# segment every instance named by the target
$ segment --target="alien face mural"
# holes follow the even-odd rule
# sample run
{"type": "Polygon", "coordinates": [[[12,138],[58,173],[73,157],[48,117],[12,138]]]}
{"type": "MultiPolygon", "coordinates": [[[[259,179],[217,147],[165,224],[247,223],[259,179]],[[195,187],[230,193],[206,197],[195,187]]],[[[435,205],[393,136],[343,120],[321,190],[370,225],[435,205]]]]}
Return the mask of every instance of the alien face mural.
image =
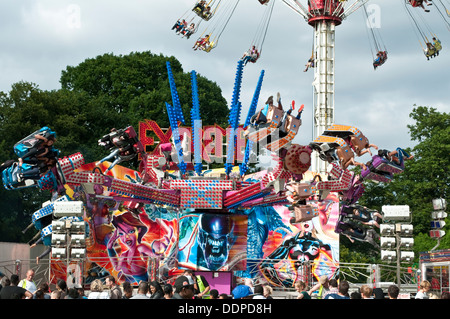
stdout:
{"type": "Polygon", "coordinates": [[[178,260],[181,265],[185,267],[201,270],[209,270],[213,271],[222,270],[227,270],[239,268],[246,255],[245,243],[238,238],[246,237],[247,227],[247,220],[246,216],[223,214],[201,213],[187,213],[180,220],[180,236],[178,260]]]}
{"type": "Polygon", "coordinates": [[[199,244],[198,258],[202,266],[212,270],[216,270],[225,265],[228,259],[228,252],[234,241],[233,236],[234,220],[225,215],[216,215],[202,214],[199,219],[198,246],[199,244]]]}

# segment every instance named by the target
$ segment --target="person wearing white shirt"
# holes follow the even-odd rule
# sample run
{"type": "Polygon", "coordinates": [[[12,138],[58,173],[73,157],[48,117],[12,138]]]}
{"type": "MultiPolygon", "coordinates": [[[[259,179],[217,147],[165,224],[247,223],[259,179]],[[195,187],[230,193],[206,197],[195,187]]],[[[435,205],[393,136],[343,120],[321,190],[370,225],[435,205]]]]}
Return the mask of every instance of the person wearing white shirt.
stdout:
{"type": "Polygon", "coordinates": [[[100,279],[96,279],[91,283],[90,288],[90,292],[88,295],[88,299],[110,299],[110,297],[109,290],[104,290],[103,284],[101,280],[100,279]]]}
{"type": "Polygon", "coordinates": [[[35,273],[33,269],[29,269],[26,274],[26,278],[21,280],[18,285],[18,286],[23,288],[34,294],[37,289],[35,282],[33,280],[35,273]]]}
{"type": "Polygon", "coordinates": [[[264,289],[262,285],[256,285],[254,288],[254,294],[253,299],[266,299],[266,297],[264,295],[264,289]]]}
{"type": "Polygon", "coordinates": [[[420,283],[419,289],[415,297],[415,299],[429,299],[429,297],[428,293],[431,288],[431,284],[429,281],[425,280],[420,283]]]}

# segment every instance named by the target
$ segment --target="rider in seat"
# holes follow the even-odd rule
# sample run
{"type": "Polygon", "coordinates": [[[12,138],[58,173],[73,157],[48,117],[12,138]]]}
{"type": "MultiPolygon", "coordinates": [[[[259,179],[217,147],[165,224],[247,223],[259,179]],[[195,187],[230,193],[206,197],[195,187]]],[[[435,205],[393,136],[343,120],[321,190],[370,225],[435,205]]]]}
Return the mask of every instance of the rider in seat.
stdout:
{"type": "Polygon", "coordinates": [[[433,45],[436,51],[436,56],[440,55],[439,54],[439,52],[442,48],[442,45],[440,40],[434,37],[433,38],[433,45]]]}
{"type": "Polygon", "coordinates": [[[182,29],[183,30],[179,33],[183,35],[182,37],[187,37],[187,39],[189,39],[191,35],[195,32],[195,25],[196,24],[192,23],[187,27],[182,29]]]}
{"type": "Polygon", "coordinates": [[[200,49],[203,50],[207,50],[209,46],[210,48],[211,46],[211,45],[209,41],[210,35],[206,35],[206,36],[197,40],[193,47],[194,50],[200,49]]]}
{"type": "Polygon", "coordinates": [[[253,44],[252,48],[245,52],[241,60],[244,61],[244,66],[249,62],[255,63],[258,59],[260,54],[254,45],[253,44]]]}
{"type": "Polygon", "coordinates": [[[425,8],[424,4],[422,3],[424,2],[428,5],[426,6],[430,6],[433,4],[431,3],[427,2],[432,0],[409,0],[409,1],[413,7],[420,7],[426,12],[430,12],[430,10],[425,8]]]}
{"type": "Polygon", "coordinates": [[[179,33],[186,27],[187,23],[185,20],[186,19],[181,19],[183,20],[178,20],[174,25],[171,30],[176,30],[174,31],[178,34],[179,33]]]}
{"type": "Polygon", "coordinates": [[[431,58],[435,57],[437,54],[435,46],[432,43],[428,42],[426,44],[426,49],[424,49],[424,53],[426,56],[428,61],[431,58]]]}
{"type": "Polygon", "coordinates": [[[374,69],[375,69],[383,64],[384,64],[387,59],[387,51],[379,51],[376,56],[377,56],[373,63],[373,65],[374,69]]]}
{"type": "Polygon", "coordinates": [[[306,65],[305,64],[306,69],[305,67],[304,72],[307,72],[310,67],[313,68],[315,67],[314,61],[314,57],[312,56],[311,56],[308,61],[306,65]]]}

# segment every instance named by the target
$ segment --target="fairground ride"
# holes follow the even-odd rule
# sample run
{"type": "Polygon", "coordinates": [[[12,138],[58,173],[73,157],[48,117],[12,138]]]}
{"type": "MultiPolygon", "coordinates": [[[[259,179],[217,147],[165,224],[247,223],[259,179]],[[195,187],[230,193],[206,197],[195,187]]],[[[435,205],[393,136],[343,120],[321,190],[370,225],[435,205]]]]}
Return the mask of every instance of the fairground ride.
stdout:
{"type": "MultiPolygon", "coordinates": [[[[314,129],[313,136],[313,140],[318,137],[329,127],[334,124],[335,114],[334,98],[335,88],[335,28],[339,25],[351,14],[357,10],[369,0],[340,1],[338,0],[311,0],[306,7],[299,0],[283,0],[283,2],[300,15],[314,28],[314,42],[313,46],[314,62],[313,99],[313,125],[314,129]]],[[[324,175],[327,171],[327,162],[321,160],[316,151],[312,158],[312,171],[324,175]]]]}

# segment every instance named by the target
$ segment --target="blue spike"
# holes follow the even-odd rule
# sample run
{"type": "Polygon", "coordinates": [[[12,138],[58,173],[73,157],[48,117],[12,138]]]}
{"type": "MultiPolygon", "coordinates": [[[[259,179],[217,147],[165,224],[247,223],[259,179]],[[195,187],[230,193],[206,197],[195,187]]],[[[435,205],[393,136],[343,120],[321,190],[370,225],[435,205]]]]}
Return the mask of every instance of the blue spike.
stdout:
{"type": "Polygon", "coordinates": [[[178,95],[175,82],[169,61],[167,61],[166,64],[168,72],[169,79],[169,83],[171,91],[173,106],[176,111],[177,120],[181,121],[184,125],[186,123],[185,122],[181,107],[181,104],[178,95]]]}
{"type": "Polygon", "coordinates": [[[202,164],[201,141],[201,134],[200,134],[202,127],[202,123],[200,115],[200,108],[198,94],[198,88],[197,84],[196,71],[191,71],[192,95],[193,107],[191,110],[191,120],[193,128],[193,133],[194,155],[194,168],[197,174],[201,176],[202,168],[202,164]]]}
{"type": "Polygon", "coordinates": [[[241,163],[239,167],[240,169],[240,175],[243,176],[246,172],[248,169],[248,165],[250,154],[250,152],[253,146],[253,141],[249,140],[247,140],[246,148],[245,150],[244,159],[242,163],[241,163]]]}
{"type": "Polygon", "coordinates": [[[231,107],[228,121],[230,125],[232,130],[227,148],[227,160],[225,166],[226,172],[228,176],[234,164],[235,146],[235,142],[237,129],[239,125],[240,114],[241,110],[241,103],[239,100],[240,90],[242,81],[243,67],[243,61],[239,59],[237,68],[231,104],[231,107]]]}
{"type": "Polygon", "coordinates": [[[246,120],[244,124],[244,128],[248,126],[250,124],[250,120],[253,115],[255,114],[258,102],[261,89],[265,70],[262,70],[259,78],[257,86],[255,90],[251,105],[250,106],[246,120]]]}
{"type": "Polygon", "coordinates": [[[235,82],[232,99],[231,103],[231,107],[232,106],[238,103],[240,94],[240,90],[242,81],[243,67],[243,61],[239,59],[238,63],[236,75],[235,82]]]}
{"type": "Polygon", "coordinates": [[[172,134],[176,150],[179,158],[178,159],[179,163],[177,165],[182,173],[183,174],[185,174],[187,165],[184,161],[183,157],[183,153],[181,145],[181,141],[180,137],[179,132],[176,109],[166,102],[166,107],[169,118],[169,122],[172,129],[172,134]]]}

